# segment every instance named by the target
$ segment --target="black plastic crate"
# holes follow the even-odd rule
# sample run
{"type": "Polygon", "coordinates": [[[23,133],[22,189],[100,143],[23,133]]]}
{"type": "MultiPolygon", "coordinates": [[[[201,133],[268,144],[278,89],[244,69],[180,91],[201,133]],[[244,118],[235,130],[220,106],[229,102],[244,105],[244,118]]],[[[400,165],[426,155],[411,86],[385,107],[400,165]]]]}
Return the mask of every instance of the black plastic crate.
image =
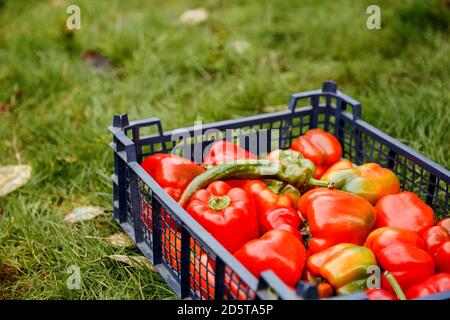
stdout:
{"type": "MultiPolygon", "coordinates": [[[[149,155],[160,152],[176,152],[193,161],[201,162],[203,151],[219,136],[228,140],[239,140],[241,146],[260,156],[277,148],[288,149],[293,140],[312,128],[320,128],[333,134],[339,139],[343,148],[343,157],[357,164],[375,162],[394,171],[400,180],[403,189],[414,192],[441,216],[447,216],[450,207],[449,198],[450,171],[421,155],[362,120],[360,103],[337,89],[334,81],[325,81],[322,89],[292,94],[287,110],[249,117],[206,124],[200,128],[192,127],[163,132],[159,118],[151,118],[129,122],[126,114],[115,115],[113,124],[109,129],[113,136],[111,146],[114,151],[115,171],[113,176],[114,200],[113,216],[180,298],[209,299],[318,299],[316,286],[300,282],[295,293],[290,289],[271,271],[265,271],[258,280],[162,189],[140,166],[142,159],[149,155]],[[151,129],[157,133],[142,135],[143,128],[147,132],[151,129]],[[179,143],[181,136],[186,137],[179,143]]],[[[332,299],[367,299],[363,292],[337,297],[332,299]]],[[[450,291],[426,297],[432,299],[450,299],[450,291]]]]}

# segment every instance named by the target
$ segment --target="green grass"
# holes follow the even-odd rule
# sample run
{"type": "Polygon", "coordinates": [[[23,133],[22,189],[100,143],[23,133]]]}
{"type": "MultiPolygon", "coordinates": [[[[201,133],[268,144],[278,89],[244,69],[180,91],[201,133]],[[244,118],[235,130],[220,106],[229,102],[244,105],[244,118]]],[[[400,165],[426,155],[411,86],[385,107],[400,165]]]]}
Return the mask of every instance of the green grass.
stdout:
{"type": "Polygon", "coordinates": [[[73,227],[61,222],[65,214],[82,205],[95,205],[111,209],[112,191],[109,176],[113,170],[112,151],[107,147],[111,138],[107,131],[114,113],[127,112],[132,120],[157,115],[166,129],[189,125],[198,118],[206,122],[259,114],[265,106],[286,103],[291,93],[320,87],[323,80],[335,79],[341,89],[361,101],[364,119],[435,161],[448,168],[450,152],[449,108],[450,100],[450,48],[449,33],[450,9],[437,1],[376,1],[382,9],[382,30],[366,29],[366,8],[372,1],[192,1],[56,1],[0,0],[0,104],[9,108],[11,112],[0,112],[1,165],[15,164],[18,149],[23,162],[33,165],[33,177],[25,187],[0,200],[0,299],[147,299],[175,297],[158,275],[143,269],[127,267],[101,258],[111,254],[140,254],[136,248],[118,249],[92,237],[108,236],[120,229],[108,215],[73,227]],[[212,13],[208,22],[198,26],[179,26],[178,19],[182,11],[204,5],[212,13]],[[110,59],[114,73],[100,73],[84,64],[79,53],[94,49],[110,59]],[[81,7],[82,28],[70,34],[64,31],[67,5],[73,3],[81,7]],[[66,267],[77,264],[81,269],[83,285],[81,290],[68,290],[66,267]],[[230,45],[236,39],[250,42],[250,49],[243,54],[236,53],[230,45]]]}

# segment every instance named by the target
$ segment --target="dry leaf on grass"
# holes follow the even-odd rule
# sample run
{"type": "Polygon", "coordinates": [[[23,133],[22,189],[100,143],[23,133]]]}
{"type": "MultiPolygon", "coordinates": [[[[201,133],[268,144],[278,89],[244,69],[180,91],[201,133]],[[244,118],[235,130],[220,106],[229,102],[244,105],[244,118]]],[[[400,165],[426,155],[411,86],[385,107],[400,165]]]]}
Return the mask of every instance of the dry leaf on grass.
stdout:
{"type": "Polygon", "coordinates": [[[75,209],[70,213],[65,216],[63,221],[72,224],[83,221],[90,220],[100,215],[104,214],[104,210],[102,208],[93,206],[87,206],[83,207],[80,207],[75,209]]]}
{"type": "Polygon", "coordinates": [[[119,247],[129,247],[134,245],[133,241],[129,238],[127,234],[123,232],[118,232],[102,239],[112,245],[119,247]]]}
{"type": "Polygon", "coordinates": [[[208,11],[204,8],[198,8],[196,9],[188,10],[183,13],[180,17],[179,20],[181,24],[188,25],[197,25],[207,21],[209,16],[209,15],[208,11]]]}
{"type": "Polygon", "coordinates": [[[28,181],[31,176],[31,170],[32,172],[31,166],[27,165],[11,165],[9,166],[4,166],[0,167],[0,197],[8,194],[12,192],[25,185],[28,181]]]}
{"type": "Polygon", "coordinates": [[[110,255],[106,257],[112,260],[120,262],[132,267],[136,267],[140,266],[141,267],[145,267],[151,270],[151,271],[155,271],[154,267],[153,266],[148,259],[144,256],[136,256],[116,255],[110,255]]]}

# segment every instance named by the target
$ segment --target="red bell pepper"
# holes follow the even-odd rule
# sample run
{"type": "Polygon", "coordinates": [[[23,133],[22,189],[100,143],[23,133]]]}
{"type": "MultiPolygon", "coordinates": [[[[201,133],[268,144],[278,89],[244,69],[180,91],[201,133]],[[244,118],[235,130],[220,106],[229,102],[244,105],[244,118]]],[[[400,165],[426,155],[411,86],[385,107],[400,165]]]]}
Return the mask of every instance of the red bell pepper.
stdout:
{"type": "Polygon", "coordinates": [[[417,233],[421,235],[425,230],[434,225],[435,216],[433,210],[412,192],[399,192],[401,193],[387,195],[381,198],[377,203],[375,207],[377,217],[375,227],[392,226],[404,228],[417,233]]]}
{"type": "Polygon", "coordinates": [[[369,300],[398,300],[396,296],[390,292],[386,290],[379,288],[380,289],[376,288],[372,289],[369,289],[365,291],[365,293],[369,300]]]}
{"type": "Polygon", "coordinates": [[[426,248],[429,253],[432,257],[434,257],[438,248],[445,242],[450,241],[450,236],[445,228],[444,228],[440,226],[432,226],[423,233],[422,238],[424,239],[426,246],[426,248]]]}
{"type": "Polygon", "coordinates": [[[450,274],[450,241],[448,241],[444,243],[437,249],[435,256],[436,267],[439,272],[443,272],[448,273],[450,274]]]}
{"type": "Polygon", "coordinates": [[[376,229],[370,233],[365,242],[364,245],[372,250],[375,254],[386,247],[391,245],[402,244],[407,245],[411,245],[420,249],[425,249],[425,244],[421,237],[415,233],[406,229],[395,227],[381,227],[383,228],[376,229]]]}
{"type": "Polygon", "coordinates": [[[250,180],[245,184],[243,188],[252,199],[255,205],[255,207],[259,215],[261,215],[271,208],[275,206],[281,206],[293,208],[295,207],[294,201],[289,195],[283,194],[278,195],[271,190],[265,183],[259,180],[250,180]]]}
{"type": "Polygon", "coordinates": [[[242,148],[233,143],[226,140],[221,140],[213,143],[209,151],[204,158],[203,164],[215,166],[214,165],[226,163],[240,159],[257,159],[257,156],[242,148]]]}
{"type": "Polygon", "coordinates": [[[301,219],[298,211],[292,208],[279,206],[276,206],[266,211],[263,215],[259,215],[260,229],[262,233],[275,229],[285,230],[290,232],[296,236],[300,239],[303,238],[298,230],[301,223],[301,219]]]}
{"type": "Polygon", "coordinates": [[[261,238],[250,241],[233,254],[255,277],[259,277],[261,272],[267,270],[271,270],[280,277],[280,279],[290,286],[295,286],[301,277],[306,260],[306,251],[300,240],[289,232],[284,230],[271,230],[264,234],[261,238]]]}
{"type": "Polygon", "coordinates": [[[309,241],[309,250],[311,254],[321,251],[333,245],[345,242],[358,245],[362,245],[373,227],[375,220],[375,211],[371,204],[366,200],[353,194],[337,190],[325,188],[318,188],[309,191],[301,197],[298,204],[298,208],[302,215],[307,218],[309,226],[309,231],[312,237],[309,241]]]}
{"type": "Polygon", "coordinates": [[[446,229],[449,233],[450,235],[450,218],[447,218],[440,220],[437,225],[438,225],[446,229]]]}
{"type": "MultiPolygon", "coordinates": [[[[412,245],[394,244],[395,245],[388,246],[375,253],[378,264],[385,270],[389,271],[395,278],[398,282],[401,288],[405,290],[417,283],[433,275],[435,267],[433,259],[427,252],[412,245]]],[[[383,288],[392,292],[393,288],[384,276],[382,279],[382,286],[383,288]]]]}
{"type": "Polygon", "coordinates": [[[314,178],[318,178],[332,165],[336,162],[339,161],[342,155],[342,148],[338,139],[331,134],[320,129],[311,129],[301,136],[294,140],[291,146],[291,149],[301,153],[306,158],[311,160],[316,165],[316,170],[314,178]]]}
{"type": "Polygon", "coordinates": [[[164,189],[170,193],[177,201],[188,184],[198,175],[205,171],[204,167],[189,160],[184,158],[169,154],[156,154],[146,158],[141,165],[146,172],[164,189]]]}
{"type": "Polygon", "coordinates": [[[220,181],[215,181],[205,189],[198,190],[192,198],[187,207],[187,211],[228,250],[233,253],[250,240],[257,238],[259,234],[257,217],[256,212],[252,203],[244,190],[239,188],[231,188],[226,182],[220,181]]]}
{"type": "Polygon", "coordinates": [[[433,294],[445,291],[450,290],[450,273],[438,273],[409,288],[406,292],[407,299],[414,299],[424,297],[433,294]]]}

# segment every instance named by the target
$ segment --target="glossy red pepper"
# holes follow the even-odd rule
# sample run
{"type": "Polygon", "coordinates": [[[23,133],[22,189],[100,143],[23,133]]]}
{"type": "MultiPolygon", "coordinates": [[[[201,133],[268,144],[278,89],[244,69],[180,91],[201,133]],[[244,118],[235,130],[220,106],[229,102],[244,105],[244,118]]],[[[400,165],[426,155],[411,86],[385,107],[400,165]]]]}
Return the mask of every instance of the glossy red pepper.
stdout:
{"type": "Polygon", "coordinates": [[[445,291],[450,290],[450,274],[446,273],[438,273],[409,288],[406,292],[407,299],[412,299],[424,297],[433,294],[445,291]]]}
{"type": "Polygon", "coordinates": [[[196,192],[190,201],[187,207],[187,211],[228,250],[232,253],[237,250],[248,241],[257,238],[259,234],[257,216],[253,205],[250,199],[244,190],[239,188],[232,188],[226,183],[222,181],[215,181],[208,186],[207,189],[202,189],[196,192]]]}
{"type": "Polygon", "coordinates": [[[440,272],[450,273],[450,241],[448,241],[444,243],[438,248],[434,257],[435,258],[436,266],[437,270],[440,272]]]}
{"type": "Polygon", "coordinates": [[[264,233],[271,230],[275,229],[279,229],[288,231],[292,233],[300,239],[303,238],[298,230],[302,221],[299,214],[297,210],[287,207],[276,206],[271,208],[259,217],[260,226],[260,230],[264,233]]]}
{"type": "Polygon", "coordinates": [[[291,149],[301,153],[306,158],[312,161],[316,167],[316,171],[313,178],[318,178],[332,165],[336,162],[339,161],[342,155],[342,148],[338,139],[331,134],[320,129],[311,129],[301,136],[294,140],[291,146],[291,149]]]}
{"type": "Polygon", "coordinates": [[[203,164],[215,166],[214,165],[226,163],[240,159],[257,159],[257,156],[233,143],[226,140],[221,140],[213,143],[209,151],[204,158],[203,164]]]}
{"type": "Polygon", "coordinates": [[[404,228],[417,233],[421,235],[425,230],[434,225],[435,216],[433,210],[412,192],[399,192],[401,193],[387,195],[381,198],[377,203],[375,207],[377,217],[375,227],[392,226],[404,228]]]}
{"type": "Polygon", "coordinates": [[[255,277],[259,277],[261,272],[267,270],[271,270],[280,277],[280,279],[290,286],[295,286],[301,277],[306,260],[306,251],[300,240],[289,232],[284,230],[271,230],[264,234],[261,238],[250,241],[237,251],[234,255],[255,277]]]}
{"type": "Polygon", "coordinates": [[[386,247],[389,246],[398,244],[409,245],[416,247],[420,249],[425,249],[425,244],[421,237],[415,233],[406,229],[395,227],[381,227],[383,228],[376,229],[370,233],[365,242],[364,245],[372,250],[375,254],[386,247]]]}
{"type": "Polygon", "coordinates": [[[302,196],[299,201],[298,208],[302,215],[307,218],[309,226],[309,231],[312,237],[309,241],[309,250],[311,254],[321,251],[336,244],[343,243],[350,243],[358,245],[362,245],[368,235],[371,231],[375,221],[375,211],[371,204],[366,200],[353,194],[337,190],[325,188],[318,188],[309,191],[302,196]]]}
{"type": "Polygon", "coordinates": [[[441,220],[440,220],[437,225],[438,225],[444,228],[450,233],[450,218],[446,218],[441,220]]]}
{"type": "Polygon", "coordinates": [[[144,170],[164,189],[177,201],[188,184],[197,176],[205,171],[204,167],[184,158],[169,154],[156,154],[146,158],[141,165],[144,170]]]}
{"type": "Polygon", "coordinates": [[[445,242],[450,241],[450,236],[445,228],[440,226],[432,226],[423,233],[422,236],[425,242],[427,251],[429,252],[432,257],[434,257],[439,247],[445,242]]]}
{"type": "Polygon", "coordinates": [[[390,292],[386,290],[379,288],[380,289],[375,288],[373,289],[369,289],[365,291],[365,293],[367,296],[369,300],[398,300],[396,296],[390,292]]]}
{"type": "MultiPolygon", "coordinates": [[[[433,275],[435,267],[433,259],[427,252],[412,245],[394,244],[395,245],[388,246],[375,253],[378,264],[385,270],[389,271],[394,276],[401,288],[405,291],[413,285],[433,275]]],[[[384,276],[382,279],[382,287],[387,290],[393,292],[393,288],[384,276]]]]}
{"type": "Polygon", "coordinates": [[[294,208],[295,206],[293,199],[289,195],[283,194],[278,195],[274,192],[263,182],[259,180],[250,180],[245,184],[243,188],[252,199],[255,205],[255,207],[259,215],[263,215],[266,211],[275,206],[280,206],[294,208]]]}

